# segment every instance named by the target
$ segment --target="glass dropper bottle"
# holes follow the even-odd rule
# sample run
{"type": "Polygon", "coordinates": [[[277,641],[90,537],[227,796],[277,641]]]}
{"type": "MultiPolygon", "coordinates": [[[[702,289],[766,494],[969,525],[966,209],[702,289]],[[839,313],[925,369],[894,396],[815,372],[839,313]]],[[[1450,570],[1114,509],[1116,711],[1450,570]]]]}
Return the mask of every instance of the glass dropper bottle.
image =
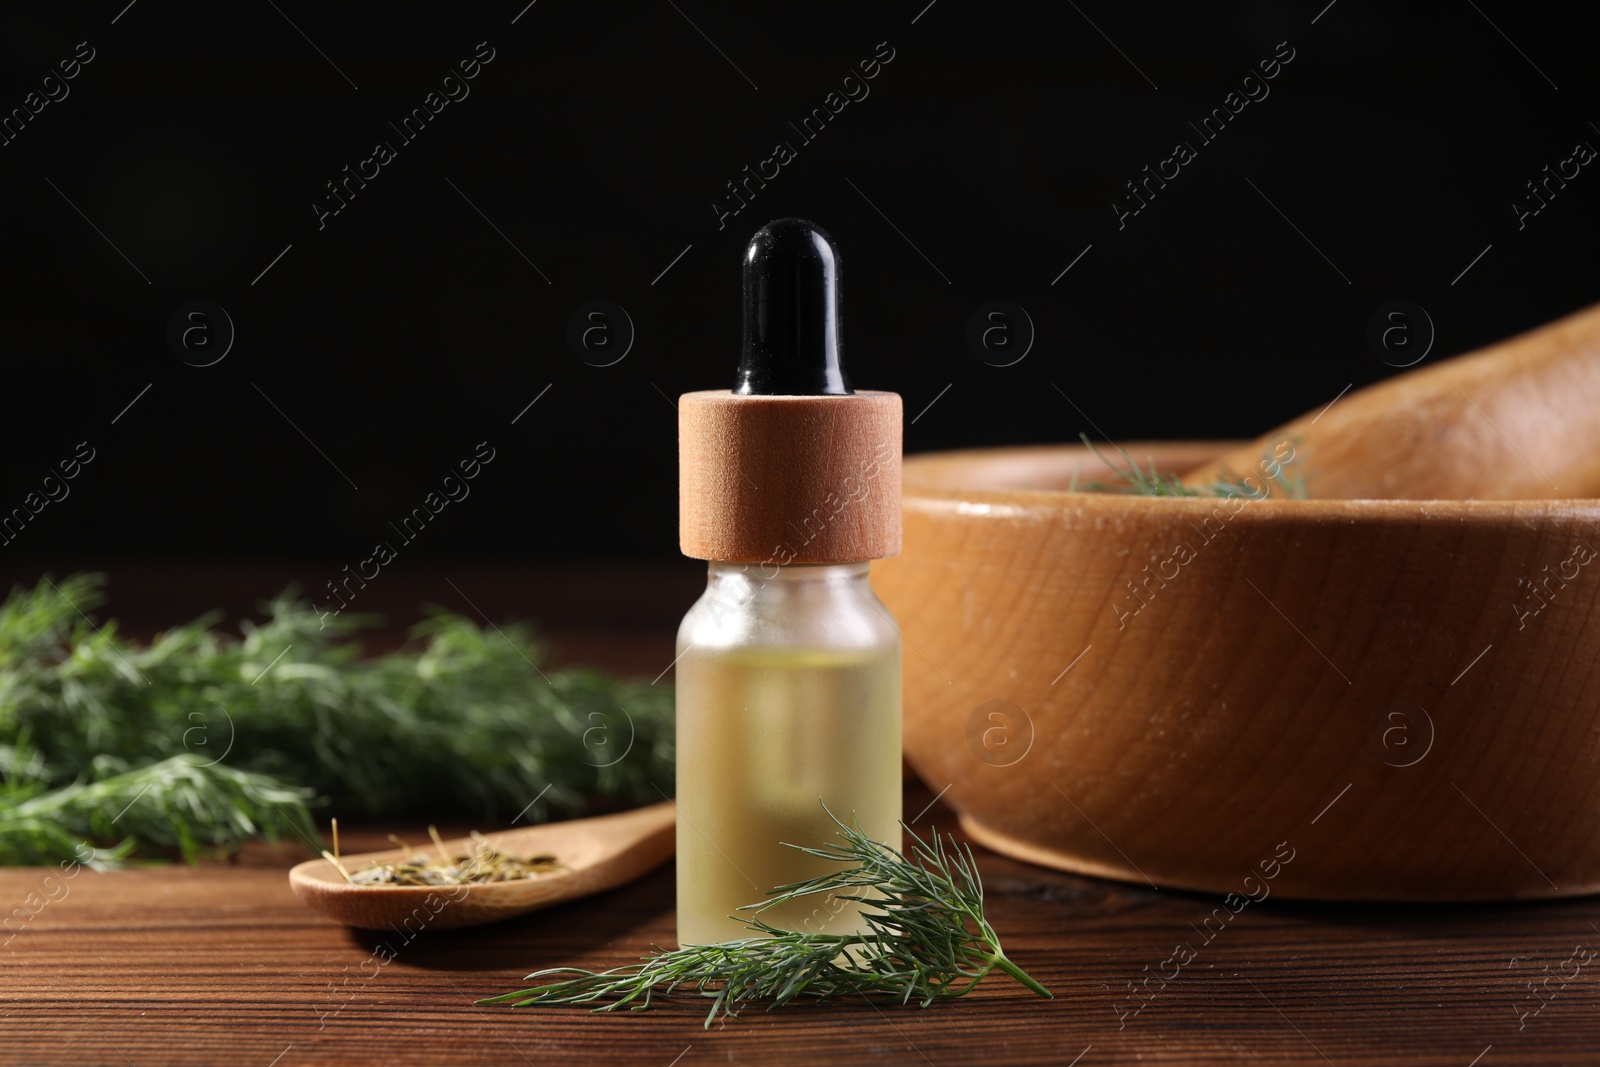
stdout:
{"type": "MultiPolygon", "coordinates": [[[[868,583],[869,562],[900,551],[901,401],[896,393],[852,390],[842,361],[838,251],[829,235],[805,219],[781,219],[758,230],[747,247],[743,269],[743,349],[734,390],[693,392],[680,397],[680,544],[686,556],[708,560],[708,588],[681,623],[677,641],[677,884],[679,944],[702,944],[748,937],[752,932],[732,917],[775,887],[827,873],[831,865],[783,844],[820,845],[839,840],[831,814],[898,849],[901,812],[901,643],[897,625],[868,583]]],[[[790,930],[844,933],[862,928],[858,904],[814,898],[761,913],[763,921],[790,930]]]]}

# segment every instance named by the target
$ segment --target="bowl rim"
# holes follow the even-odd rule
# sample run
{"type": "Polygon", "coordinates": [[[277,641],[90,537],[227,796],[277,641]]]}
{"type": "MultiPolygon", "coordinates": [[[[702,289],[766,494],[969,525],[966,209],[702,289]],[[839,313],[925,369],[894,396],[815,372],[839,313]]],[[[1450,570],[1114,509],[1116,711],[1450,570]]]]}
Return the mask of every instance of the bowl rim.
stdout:
{"type": "MultiPolygon", "coordinates": [[[[1405,520],[1431,522],[1524,522],[1533,518],[1566,519],[1593,526],[1600,537],[1600,498],[1471,499],[1296,499],[1288,498],[1139,496],[1043,488],[985,487],[927,478],[927,468],[968,463],[976,465],[1010,456],[1044,459],[1088,455],[1087,447],[1077,442],[928,451],[905,455],[902,466],[902,498],[904,506],[922,511],[1019,516],[1028,511],[1079,511],[1122,514],[1166,508],[1176,516],[1212,512],[1232,499],[1244,502],[1237,513],[1318,521],[1405,520]]],[[[1134,454],[1206,450],[1219,454],[1248,441],[1176,439],[1112,442],[1134,454]]]]}

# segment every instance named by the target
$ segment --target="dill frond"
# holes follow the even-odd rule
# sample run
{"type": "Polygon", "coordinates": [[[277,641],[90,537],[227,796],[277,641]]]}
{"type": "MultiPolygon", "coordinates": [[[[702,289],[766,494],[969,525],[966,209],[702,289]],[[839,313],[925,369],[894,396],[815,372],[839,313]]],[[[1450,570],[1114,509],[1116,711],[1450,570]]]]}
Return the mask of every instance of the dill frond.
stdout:
{"type": "Polygon", "coordinates": [[[996,968],[1044,998],[1053,994],[1005,956],[1000,941],[983,911],[983,889],[971,851],[934,833],[925,841],[901,823],[912,845],[908,854],[866,837],[858,827],[837,820],[840,843],[791,848],[844,865],[838,871],[772,890],[766,901],[745,907],[755,915],[740,919],[752,930],[749,939],[655,951],[641,963],[599,972],[570,968],[544,969],[527,977],[551,981],[480,1002],[514,1006],[593,1004],[593,1011],[643,1010],[681,990],[712,999],[705,1026],[756,1001],[776,1007],[798,999],[857,998],[922,1006],[965,996],[996,968]],[[765,909],[803,897],[826,895],[863,904],[864,932],[837,934],[786,931],[772,926],[758,918],[765,909]]]}

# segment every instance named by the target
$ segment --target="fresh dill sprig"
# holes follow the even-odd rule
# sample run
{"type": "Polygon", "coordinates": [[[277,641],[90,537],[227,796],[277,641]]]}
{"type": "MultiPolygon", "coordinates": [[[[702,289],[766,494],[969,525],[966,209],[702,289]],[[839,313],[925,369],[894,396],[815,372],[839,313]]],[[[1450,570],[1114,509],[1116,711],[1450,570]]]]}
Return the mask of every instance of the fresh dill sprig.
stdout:
{"type": "MultiPolygon", "coordinates": [[[[1225,469],[1216,481],[1197,487],[1186,486],[1179,475],[1159,473],[1152,458],[1148,472],[1141,469],[1136,461],[1122,446],[1114,446],[1126,465],[1123,469],[1101,452],[1085,432],[1078,435],[1092,455],[1114,471],[1120,480],[1112,483],[1096,481],[1086,483],[1084,487],[1091,491],[1144,496],[1207,497],[1242,497],[1259,500],[1271,490],[1250,489],[1242,478],[1225,469]]],[[[1288,497],[1298,499],[1306,496],[1303,474],[1289,470],[1289,463],[1277,463],[1278,473],[1270,478],[1288,497]]],[[[1075,470],[1068,492],[1076,490],[1078,474],[1075,470]]],[[[1270,462],[1273,458],[1269,455],[1264,458],[1270,462]]]]}
{"type": "Polygon", "coordinates": [[[849,865],[838,871],[773,890],[765,902],[745,906],[755,913],[803,897],[822,895],[863,904],[864,932],[837,934],[786,931],[755,918],[739,918],[752,930],[751,938],[656,951],[641,963],[600,972],[556,967],[529,974],[528,979],[565,977],[481,1002],[516,1005],[595,1004],[593,1011],[648,1010],[656,997],[690,989],[713,1000],[704,1025],[709,1028],[719,1014],[731,1017],[751,1001],[767,1001],[774,1007],[801,998],[865,998],[921,1006],[966,995],[997,968],[1043,998],[1053,994],[1005,956],[998,937],[984,914],[982,886],[971,851],[952,841],[948,849],[935,831],[927,842],[901,823],[912,844],[909,856],[835,819],[842,842],[795,849],[815,857],[849,865]]]}
{"type": "Polygon", "coordinates": [[[0,606],[0,769],[9,785],[0,789],[0,864],[68,858],[84,835],[96,846],[126,839],[139,854],[163,855],[175,847],[186,856],[312,825],[306,803],[318,796],[335,809],[380,818],[453,815],[486,821],[525,810],[534,822],[557,810],[581,813],[599,796],[643,804],[673,793],[672,689],[617,679],[587,668],[540,669],[545,652],[527,625],[485,626],[440,610],[413,629],[406,649],[363,659],[354,638],[374,620],[346,614],[323,621],[311,606],[286,593],[264,606],[265,622],[241,622],[238,636],[221,630],[216,613],[168,630],[145,646],[122,638],[114,621],[89,621],[103,600],[101,576],[78,575],[14,590],[0,606]],[[85,814],[114,789],[124,804],[145,787],[149,791],[118,818],[119,803],[97,821],[85,814]]]}

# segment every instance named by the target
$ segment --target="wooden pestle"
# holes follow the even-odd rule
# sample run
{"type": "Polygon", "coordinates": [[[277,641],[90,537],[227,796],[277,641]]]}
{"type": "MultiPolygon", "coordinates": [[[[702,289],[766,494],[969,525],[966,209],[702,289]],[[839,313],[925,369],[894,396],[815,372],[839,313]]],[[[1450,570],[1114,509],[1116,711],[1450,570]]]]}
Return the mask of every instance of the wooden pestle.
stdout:
{"type": "Polygon", "coordinates": [[[1295,459],[1288,469],[1305,476],[1308,497],[1335,499],[1511,499],[1600,497],[1600,308],[1600,304],[1475,352],[1374,384],[1341,399],[1321,412],[1308,414],[1183,476],[1184,483],[1194,487],[1225,477],[1253,475],[1260,481],[1263,457],[1288,455],[1291,441],[1295,459]]]}

